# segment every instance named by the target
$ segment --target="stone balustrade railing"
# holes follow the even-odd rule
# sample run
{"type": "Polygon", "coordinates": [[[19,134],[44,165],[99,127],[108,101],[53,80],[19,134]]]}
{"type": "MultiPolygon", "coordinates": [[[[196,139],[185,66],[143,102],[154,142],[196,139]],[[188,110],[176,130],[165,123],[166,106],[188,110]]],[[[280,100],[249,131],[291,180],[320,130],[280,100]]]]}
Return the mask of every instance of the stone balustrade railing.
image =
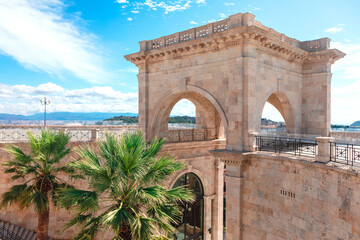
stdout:
{"type": "Polygon", "coordinates": [[[171,143],[180,142],[201,141],[207,140],[207,129],[179,129],[175,130],[168,130],[166,133],[167,142],[173,142],[171,143]]]}
{"type": "Polygon", "coordinates": [[[161,37],[153,40],[145,41],[140,42],[140,51],[148,51],[189,41],[206,37],[211,35],[217,33],[225,31],[229,29],[233,29],[242,26],[254,26],[259,28],[267,32],[267,36],[274,38],[280,41],[302,49],[309,52],[323,50],[330,48],[330,38],[324,38],[316,40],[302,42],[296,39],[288,37],[285,35],[263,25],[259,22],[255,20],[255,16],[250,13],[237,13],[239,14],[232,15],[227,18],[223,20],[211,23],[184,31],[161,37]]]}
{"type": "MultiPolygon", "coordinates": [[[[57,131],[61,131],[69,133],[71,137],[70,142],[85,142],[101,140],[105,139],[105,133],[109,133],[118,136],[129,130],[134,130],[138,129],[137,126],[75,126],[48,126],[47,128],[51,130],[57,131]]],[[[35,126],[0,126],[0,143],[28,142],[27,131],[31,131],[34,135],[40,135],[41,131],[41,127],[35,126]]]]}

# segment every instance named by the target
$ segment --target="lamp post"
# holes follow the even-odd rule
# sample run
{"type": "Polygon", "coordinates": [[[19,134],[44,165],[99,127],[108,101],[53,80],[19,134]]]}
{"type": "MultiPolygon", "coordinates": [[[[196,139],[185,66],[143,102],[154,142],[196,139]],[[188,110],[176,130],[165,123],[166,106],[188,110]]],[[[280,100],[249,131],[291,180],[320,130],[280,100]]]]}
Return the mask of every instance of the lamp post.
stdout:
{"type": "Polygon", "coordinates": [[[44,100],[40,100],[40,102],[43,106],[44,104],[44,110],[45,108],[44,115],[44,126],[46,129],[46,106],[50,104],[50,100],[49,100],[45,97],[44,96],[44,100]]]}

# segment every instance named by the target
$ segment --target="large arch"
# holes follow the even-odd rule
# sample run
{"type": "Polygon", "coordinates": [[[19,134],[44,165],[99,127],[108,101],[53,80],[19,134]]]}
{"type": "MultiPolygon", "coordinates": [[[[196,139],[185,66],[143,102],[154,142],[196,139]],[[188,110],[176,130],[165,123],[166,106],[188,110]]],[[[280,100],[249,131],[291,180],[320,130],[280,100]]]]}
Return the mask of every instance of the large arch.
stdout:
{"type": "Polygon", "coordinates": [[[149,117],[148,133],[150,140],[157,136],[160,137],[164,137],[163,133],[167,130],[169,117],[171,111],[176,103],[182,99],[186,99],[192,102],[196,107],[197,126],[201,128],[205,128],[212,131],[212,134],[217,136],[220,135],[220,131],[227,131],[228,123],[224,110],[215,98],[208,92],[196,86],[187,86],[186,90],[178,88],[172,89],[162,95],[155,105],[149,117]]]}
{"type": "Polygon", "coordinates": [[[290,100],[286,95],[286,94],[280,91],[271,91],[266,94],[265,101],[264,100],[261,104],[262,108],[261,106],[259,109],[260,110],[257,115],[257,123],[258,121],[257,127],[257,131],[259,131],[260,130],[262,113],[266,102],[270,103],[272,105],[277,109],[284,119],[286,124],[286,129],[288,133],[296,133],[297,129],[296,122],[295,113],[290,100]]]}

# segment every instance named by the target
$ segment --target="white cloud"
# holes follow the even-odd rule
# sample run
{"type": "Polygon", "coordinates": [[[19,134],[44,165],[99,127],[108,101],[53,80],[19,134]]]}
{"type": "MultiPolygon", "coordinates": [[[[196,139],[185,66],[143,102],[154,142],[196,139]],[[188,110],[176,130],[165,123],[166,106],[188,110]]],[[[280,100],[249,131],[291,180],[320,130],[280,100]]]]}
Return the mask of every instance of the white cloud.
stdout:
{"type": "Polygon", "coordinates": [[[116,2],[120,4],[128,3],[128,1],[126,0],[117,0],[116,2]]]}
{"type": "Polygon", "coordinates": [[[92,82],[97,82],[110,78],[109,73],[102,67],[103,61],[102,57],[95,52],[99,51],[94,47],[95,36],[83,32],[70,20],[64,18],[63,14],[65,6],[61,0],[0,0],[0,53],[12,57],[22,65],[30,69],[60,75],[64,72],[69,72],[82,79],[92,82]]]}
{"type": "Polygon", "coordinates": [[[360,102],[360,42],[353,42],[345,41],[345,43],[335,42],[331,42],[331,48],[336,48],[348,54],[342,59],[335,63],[333,67],[332,90],[332,98],[331,102],[332,106],[332,123],[339,124],[350,124],[357,120],[360,120],[360,108],[356,107],[356,104],[360,102]]]}
{"type": "Polygon", "coordinates": [[[347,54],[344,58],[335,63],[333,70],[334,72],[338,72],[340,73],[342,78],[345,79],[360,80],[360,42],[353,42],[345,41],[345,43],[337,42],[331,42],[331,48],[335,48],[340,50],[347,54]]]}
{"type": "Polygon", "coordinates": [[[190,101],[186,99],[183,99],[176,103],[172,110],[170,114],[170,116],[195,116],[196,114],[196,108],[194,104],[190,101]]]}
{"type": "Polygon", "coordinates": [[[134,19],[130,17],[126,19],[129,21],[132,21],[134,19]]]}
{"type": "Polygon", "coordinates": [[[223,13],[219,13],[220,18],[222,18],[222,19],[226,18],[226,15],[223,13]]]}
{"type": "MultiPolygon", "coordinates": [[[[117,2],[122,4],[122,8],[126,8],[129,7],[133,10],[130,11],[134,13],[139,13],[141,9],[149,8],[155,11],[159,10],[163,10],[165,15],[166,14],[167,14],[178,11],[183,11],[189,9],[194,1],[192,0],[150,0],[134,1],[130,1],[118,0],[117,2]]],[[[206,4],[206,0],[197,0],[194,2],[198,5],[202,5],[206,4]]]]}
{"type": "Polygon", "coordinates": [[[190,21],[189,23],[195,25],[199,24],[198,23],[194,21],[190,21]]]}
{"type": "Polygon", "coordinates": [[[225,2],[224,5],[227,6],[234,6],[236,4],[232,2],[225,2]]]}
{"type": "Polygon", "coordinates": [[[37,113],[43,111],[42,107],[39,100],[46,96],[52,101],[48,109],[50,112],[60,111],[83,112],[137,112],[137,100],[138,96],[137,92],[129,93],[125,93],[115,90],[111,87],[107,86],[103,87],[96,86],[89,88],[70,90],[62,87],[51,82],[39,85],[35,87],[26,85],[12,85],[0,84],[0,113],[24,114],[27,115],[37,113]]]}
{"type": "Polygon", "coordinates": [[[344,28],[338,27],[332,27],[327,29],[326,28],[325,32],[333,34],[338,33],[344,30],[342,29],[344,28]]]}

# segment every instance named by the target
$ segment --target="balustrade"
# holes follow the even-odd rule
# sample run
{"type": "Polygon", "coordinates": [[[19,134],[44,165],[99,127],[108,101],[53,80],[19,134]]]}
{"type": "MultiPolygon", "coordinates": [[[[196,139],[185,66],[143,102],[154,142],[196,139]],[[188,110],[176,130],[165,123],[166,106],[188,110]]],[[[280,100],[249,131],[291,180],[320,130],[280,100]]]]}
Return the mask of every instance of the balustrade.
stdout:
{"type": "Polygon", "coordinates": [[[141,50],[151,50],[156,49],[175,44],[205,37],[209,36],[209,35],[221,32],[241,26],[251,26],[253,25],[264,30],[268,32],[269,36],[271,36],[281,41],[291,45],[305,49],[310,51],[326,49],[329,47],[327,39],[323,39],[312,41],[301,42],[295,39],[286,36],[274,30],[263,25],[259,22],[254,20],[255,16],[251,14],[247,13],[241,14],[242,13],[233,15],[226,19],[211,23],[184,31],[175,33],[171,35],[148,41],[141,44],[141,50]],[[151,43],[149,46],[147,42],[151,43]]]}
{"type": "MultiPolygon", "coordinates": [[[[117,127],[95,127],[97,128],[91,127],[69,127],[69,128],[58,126],[60,127],[48,127],[48,129],[55,131],[61,131],[70,134],[70,142],[87,142],[101,140],[105,140],[105,133],[112,134],[119,137],[124,133],[129,130],[136,130],[136,127],[129,127],[125,126],[117,127]]],[[[0,143],[8,143],[23,142],[27,142],[28,140],[27,132],[30,131],[35,135],[40,136],[41,132],[41,127],[0,127],[0,143]]]]}
{"type": "Polygon", "coordinates": [[[202,141],[207,140],[206,135],[206,129],[181,129],[177,130],[168,130],[167,133],[166,137],[168,142],[173,142],[171,143],[177,142],[181,142],[198,141],[202,141]]]}

